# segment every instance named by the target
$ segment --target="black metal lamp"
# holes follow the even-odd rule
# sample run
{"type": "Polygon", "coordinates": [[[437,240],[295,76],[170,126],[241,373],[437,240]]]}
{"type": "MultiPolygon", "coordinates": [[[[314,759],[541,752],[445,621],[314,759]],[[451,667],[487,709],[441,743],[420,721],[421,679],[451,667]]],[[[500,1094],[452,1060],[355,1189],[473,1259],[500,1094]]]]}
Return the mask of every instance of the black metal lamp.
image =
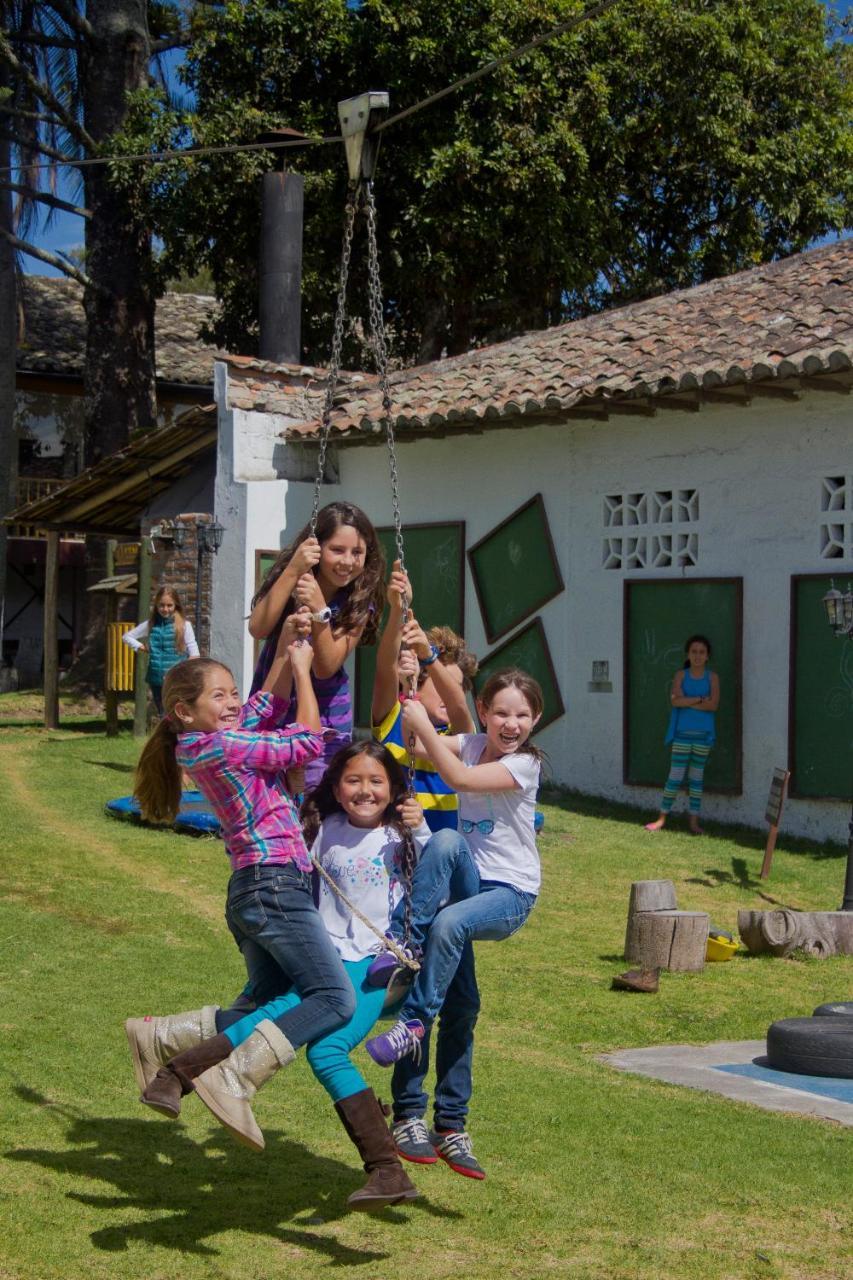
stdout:
{"type": "Polygon", "coordinates": [[[844,598],[841,592],[836,589],[834,579],[830,580],[830,588],[821,600],[829,624],[837,634],[841,634],[843,610],[843,602],[844,598]]]}
{"type": "Polygon", "coordinates": [[[199,550],[209,553],[217,553],[221,545],[224,533],[224,528],[215,518],[212,524],[198,524],[199,550]]]}
{"type": "Polygon", "coordinates": [[[175,549],[179,550],[185,545],[187,529],[185,525],[175,520],[172,525],[172,539],[175,549]]]}

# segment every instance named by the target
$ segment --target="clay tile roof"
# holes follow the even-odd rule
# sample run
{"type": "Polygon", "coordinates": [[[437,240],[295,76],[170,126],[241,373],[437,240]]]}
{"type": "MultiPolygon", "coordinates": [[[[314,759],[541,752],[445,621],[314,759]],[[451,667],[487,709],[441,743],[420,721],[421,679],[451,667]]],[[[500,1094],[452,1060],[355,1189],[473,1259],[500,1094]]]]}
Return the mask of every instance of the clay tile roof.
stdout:
{"type": "MultiPolygon", "coordinates": [[[[837,371],[847,373],[853,366],[853,239],[848,239],[689,289],[657,297],[394,374],[391,378],[396,426],[405,430],[482,429],[483,422],[496,423],[531,415],[556,414],[650,396],[837,371]]],[[[352,394],[333,414],[333,428],[344,437],[374,429],[381,416],[380,395],[366,387],[362,394],[352,394]]],[[[305,439],[317,434],[318,420],[300,423],[289,431],[305,439]]]]}
{"type": "MultiPolygon", "coordinates": [[[[16,365],[20,372],[61,374],[73,377],[82,377],[85,353],[85,324],[81,286],[71,279],[24,275],[21,286],[23,321],[18,347],[16,365]]],[[[199,386],[212,385],[215,348],[204,345],[198,337],[199,330],[216,305],[213,297],[189,294],[168,293],[157,302],[155,326],[158,381],[199,386]]]]}

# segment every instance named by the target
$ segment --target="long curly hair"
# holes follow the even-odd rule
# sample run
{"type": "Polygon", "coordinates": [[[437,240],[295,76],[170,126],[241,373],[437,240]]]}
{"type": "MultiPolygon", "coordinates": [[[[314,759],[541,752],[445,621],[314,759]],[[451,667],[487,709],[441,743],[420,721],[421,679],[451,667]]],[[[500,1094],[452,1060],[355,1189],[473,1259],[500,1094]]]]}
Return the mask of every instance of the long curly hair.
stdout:
{"type": "MultiPolygon", "coordinates": [[[[365,542],[365,560],[363,570],[356,579],[345,588],[345,601],[336,621],[336,627],[346,633],[362,629],[360,644],[374,644],[385,602],[385,555],[372,523],[359,507],[344,501],[335,501],[322,508],[317,517],[316,536],[321,545],[328,541],[342,526],[352,526],[365,542]]],[[[280,554],[270,569],[252,601],[252,609],[266,596],[289,563],[299,545],[312,534],[308,523],[280,554]]]]}
{"type": "Polygon", "coordinates": [[[389,781],[390,799],[381,819],[381,823],[392,828],[401,838],[395,851],[400,865],[400,879],[403,884],[405,905],[404,934],[407,942],[410,930],[411,882],[417,860],[417,851],[412,832],[401,820],[396,807],[409,794],[405,771],[387,748],[372,739],[352,743],[340,749],[333,757],[320,783],[303,801],[300,812],[306,844],[310,847],[318,834],[322,820],[332,815],[346,812],[334,793],[349,763],[360,756],[366,756],[384,769],[389,781]]]}
{"type": "Polygon", "coordinates": [[[170,596],[174,604],[174,612],[172,619],[174,630],[175,650],[180,653],[186,650],[185,629],[185,616],[183,606],[179,595],[174,589],[168,586],[163,586],[157,592],[154,598],[149,619],[149,630],[155,626],[160,618],[158,607],[160,603],[166,596],[170,596]]]}

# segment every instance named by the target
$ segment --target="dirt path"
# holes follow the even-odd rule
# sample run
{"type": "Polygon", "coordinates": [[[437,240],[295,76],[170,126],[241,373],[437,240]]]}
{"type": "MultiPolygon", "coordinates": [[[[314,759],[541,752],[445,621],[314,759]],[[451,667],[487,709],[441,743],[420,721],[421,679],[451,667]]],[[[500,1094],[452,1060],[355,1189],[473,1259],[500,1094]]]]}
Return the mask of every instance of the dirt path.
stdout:
{"type": "Polygon", "coordinates": [[[33,789],[27,778],[33,767],[32,752],[26,749],[31,743],[18,741],[0,743],[0,766],[13,803],[23,806],[30,815],[33,826],[41,829],[50,840],[58,841],[97,866],[105,865],[116,868],[146,890],[181,898],[181,910],[223,929],[223,897],[195,888],[190,895],[177,878],[122,852],[119,836],[121,825],[116,823],[117,838],[113,841],[91,827],[82,829],[73,821],[47,806],[49,799],[33,789]]]}

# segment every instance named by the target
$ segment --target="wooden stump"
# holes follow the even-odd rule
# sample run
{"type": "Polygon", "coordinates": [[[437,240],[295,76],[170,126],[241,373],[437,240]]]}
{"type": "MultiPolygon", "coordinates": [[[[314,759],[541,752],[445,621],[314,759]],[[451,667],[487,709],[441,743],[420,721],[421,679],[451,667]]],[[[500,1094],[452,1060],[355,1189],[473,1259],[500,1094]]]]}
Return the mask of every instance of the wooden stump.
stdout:
{"type": "Polygon", "coordinates": [[[625,952],[627,962],[648,969],[660,968],[675,971],[700,971],[704,969],[706,948],[709,929],[708,913],[673,910],[638,911],[629,916],[625,952]]]}
{"type": "Polygon", "coordinates": [[[797,950],[816,957],[824,957],[837,954],[853,954],[853,912],[797,912],[786,909],[774,911],[741,910],[738,915],[738,931],[749,952],[756,954],[771,953],[777,956],[786,956],[797,950]]]}

